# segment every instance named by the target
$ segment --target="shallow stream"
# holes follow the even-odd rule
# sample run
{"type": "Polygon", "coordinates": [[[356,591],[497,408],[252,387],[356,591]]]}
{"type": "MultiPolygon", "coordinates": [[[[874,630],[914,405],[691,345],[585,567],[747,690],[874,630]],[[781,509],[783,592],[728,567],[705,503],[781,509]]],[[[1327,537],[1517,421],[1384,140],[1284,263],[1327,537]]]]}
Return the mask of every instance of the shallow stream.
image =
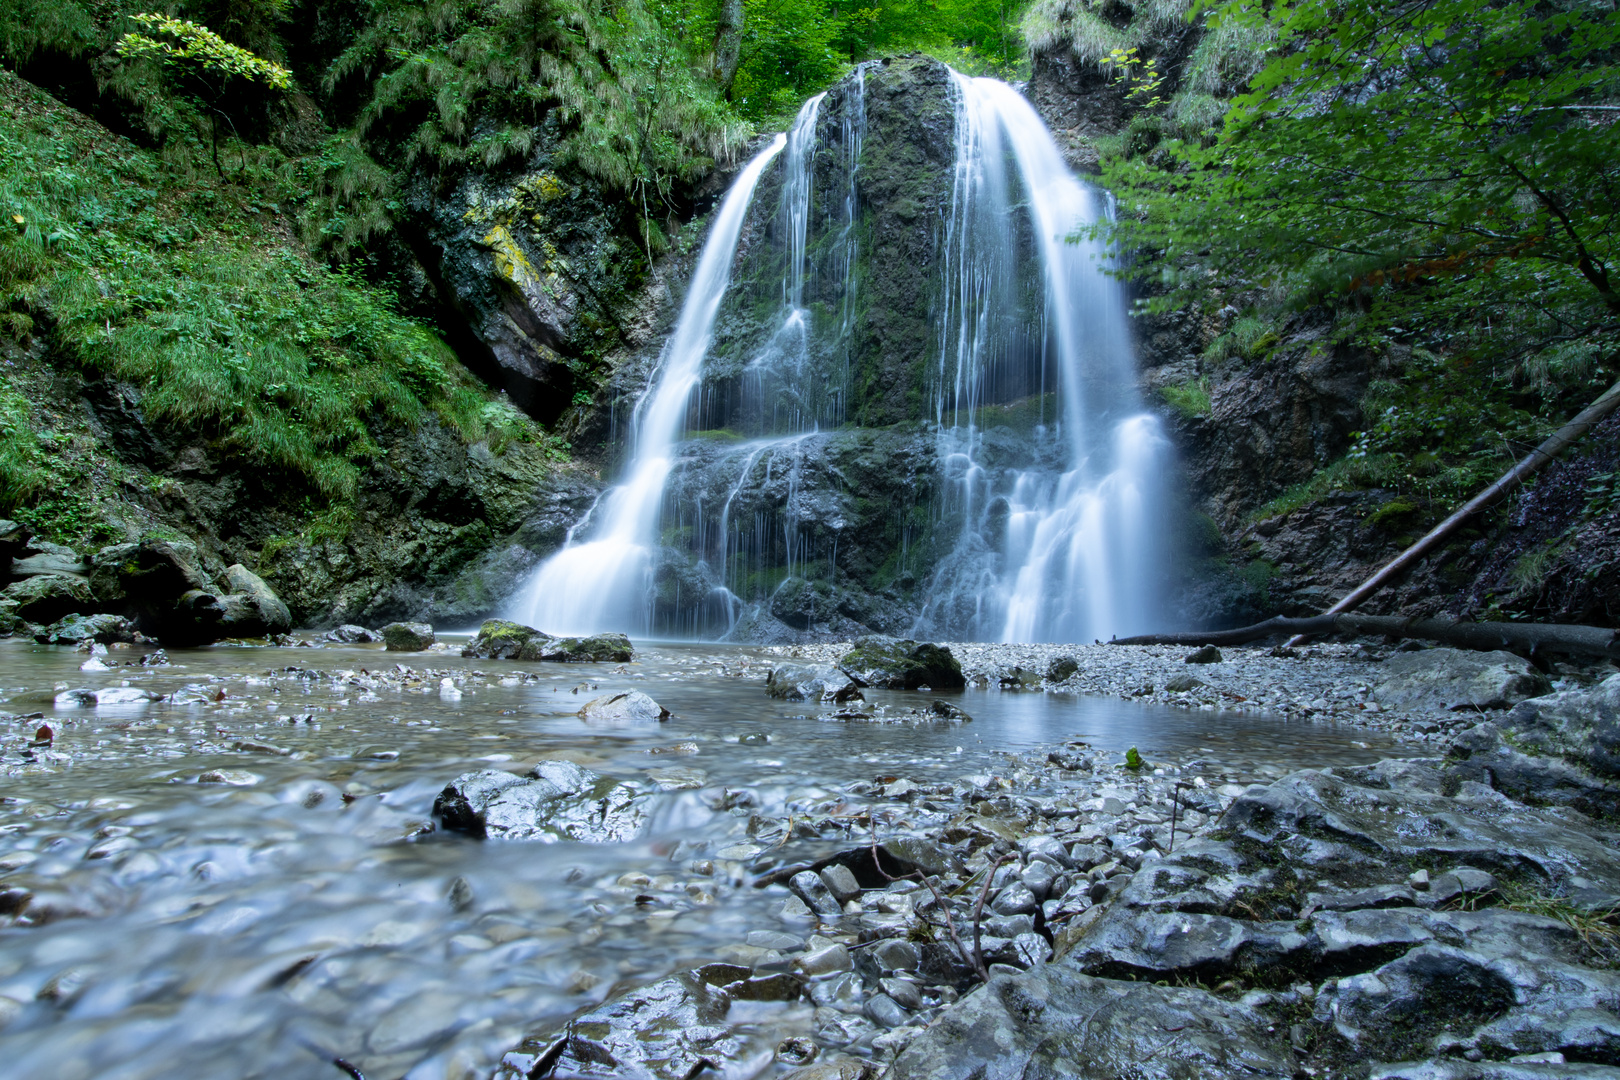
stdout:
{"type": "MultiPolygon", "coordinates": [[[[751,889],[746,879],[770,863],[860,841],[799,828],[777,856],[771,824],[812,808],[820,821],[874,810],[889,832],[904,831],[912,807],[865,792],[878,776],[934,783],[1014,768],[1008,756],[1079,739],[1118,755],[1134,744],[1148,758],[1191,763],[1216,782],[1267,778],[1298,767],[1368,762],[1400,753],[1388,740],[1362,729],[1060,694],[971,690],[948,697],[975,719],[967,724],[847,723],[818,719],[819,707],[768,699],[763,680],[773,658],[762,648],[647,643],[631,665],[538,665],[383,652],[380,646],[172,650],[170,666],[80,672],[81,652],[0,641],[0,734],[0,899],[27,889],[38,925],[0,928],[0,1059],[9,1078],[339,1077],[338,1057],[375,1079],[483,1076],[524,1033],[553,1026],[624,987],[708,961],[752,931],[775,928],[784,889],[751,889]],[[484,842],[428,829],[435,794],[469,768],[525,768],[542,756],[561,756],[652,791],[652,823],[637,842],[615,845],[484,842]],[[621,688],[644,690],[674,714],[662,725],[591,728],[575,714],[588,698],[621,688]],[[76,708],[57,706],[60,691],[123,683],[191,701],[76,708]],[[26,750],[41,723],[55,733],[49,749],[26,750]]],[[[896,717],[935,695],[867,692],[896,717]]],[[[119,666],[139,653],[115,650],[107,660],[119,666]]]]}

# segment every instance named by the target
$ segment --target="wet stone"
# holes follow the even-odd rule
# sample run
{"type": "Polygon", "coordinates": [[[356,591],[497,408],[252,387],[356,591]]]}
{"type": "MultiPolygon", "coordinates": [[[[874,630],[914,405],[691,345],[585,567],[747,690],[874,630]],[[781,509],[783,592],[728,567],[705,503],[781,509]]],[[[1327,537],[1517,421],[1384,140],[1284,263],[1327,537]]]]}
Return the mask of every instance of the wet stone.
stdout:
{"type": "Polygon", "coordinates": [[[580,709],[578,715],[589,722],[608,723],[651,723],[666,720],[671,716],[670,712],[640,690],[606,695],[591,700],[580,709]]]}
{"type": "Polygon", "coordinates": [[[863,1008],[864,1014],[875,1023],[885,1028],[895,1028],[905,1025],[910,1019],[910,1014],[892,998],[886,994],[877,994],[867,1000],[863,1008]]]}
{"type": "Polygon", "coordinates": [[[629,787],[568,762],[547,760],[536,765],[527,778],[498,770],[483,770],[464,774],[448,784],[435,800],[433,812],[446,828],[482,838],[553,841],[566,839],[587,842],[611,842],[631,839],[640,829],[646,815],[635,793],[629,787]]]}
{"type": "Polygon", "coordinates": [[[842,913],[842,906],[819,875],[811,871],[802,871],[791,878],[788,883],[789,889],[812,911],[823,916],[836,916],[842,913]]]}
{"type": "Polygon", "coordinates": [[[1130,1076],[1138,1080],[1252,1080],[1292,1078],[1296,1069],[1290,1048],[1270,1030],[1274,1025],[1253,1010],[1222,1000],[1205,991],[1087,977],[1068,959],[1014,975],[996,975],[986,986],[954,1005],[899,1055],[888,1074],[893,1080],[966,1080],[970,1077],[1001,1076],[1040,1080],[1075,1077],[1075,1062],[1121,1063],[1119,1071],[1097,1072],[1098,1076],[1130,1076]]]}

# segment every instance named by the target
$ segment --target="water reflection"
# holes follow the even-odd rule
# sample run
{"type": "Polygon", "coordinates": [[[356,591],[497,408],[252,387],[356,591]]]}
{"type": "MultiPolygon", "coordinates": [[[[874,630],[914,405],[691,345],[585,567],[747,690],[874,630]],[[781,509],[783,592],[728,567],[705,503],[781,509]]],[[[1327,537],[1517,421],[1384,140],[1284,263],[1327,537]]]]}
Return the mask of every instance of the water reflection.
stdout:
{"type": "MultiPolygon", "coordinates": [[[[780,815],[837,799],[845,784],[892,772],[935,781],[1008,766],[1003,755],[1079,738],[1109,750],[1202,759],[1234,775],[1377,759],[1390,748],[1363,730],[1066,696],[973,691],[954,696],[973,724],[925,726],[826,723],[804,706],[768,700],[761,685],[771,658],[755,648],[648,645],[636,664],[559,666],[463,660],[453,655],[389,655],[374,647],[174,651],[174,667],[79,672],[80,653],[5,641],[0,656],[7,711],[45,715],[0,726],[7,775],[0,810],[0,891],[28,889],[53,922],[0,930],[0,1049],[10,1077],[342,1076],[329,1062],[340,1055],[374,1077],[480,1076],[525,1031],[605,998],[617,987],[712,959],[716,948],[774,923],[776,897],[738,884],[751,815],[780,815]],[[480,843],[442,834],[422,834],[435,793],[458,772],[560,754],[612,776],[653,786],[660,775],[700,786],[657,793],[649,832],[631,845],[480,843]],[[641,688],[676,714],[664,725],[590,729],[574,714],[591,695],[641,688]],[[57,709],[59,690],[125,683],[194,702],[57,709]],[[374,677],[399,663],[440,672],[400,687],[374,677]],[[55,743],[26,763],[23,750],[40,722],[55,728],[55,743]],[[750,789],[757,804],[744,811],[716,810],[725,789],[750,789]],[[444,675],[460,685],[460,701],[439,695],[444,675]],[[715,877],[693,871],[696,857],[716,862],[715,877]],[[764,732],[767,745],[737,741],[764,732]]],[[[879,704],[917,705],[926,695],[870,694],[879,704]]]]}

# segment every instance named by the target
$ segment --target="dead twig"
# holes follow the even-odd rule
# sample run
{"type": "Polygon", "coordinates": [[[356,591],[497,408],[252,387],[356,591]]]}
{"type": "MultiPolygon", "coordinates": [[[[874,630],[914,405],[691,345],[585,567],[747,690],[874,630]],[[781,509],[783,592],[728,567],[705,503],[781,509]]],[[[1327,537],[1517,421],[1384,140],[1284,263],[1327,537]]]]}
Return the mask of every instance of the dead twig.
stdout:
{"type": "MultiPolygon", "coordinates": [[[[876,831],[876,820],[872,818],[871,848],[875,869],[889,883],[905,880],[918,880],[929,889],[944,916],[946,929],[964,963],[974,968],[984,981],[988,981],[987,971],[977,957],[977,953],[970,957],[956,930],[948,902],[941,895],[927,874],[920,870],[912,874],[897,877],[889,874],[882,866],[876,831]]],[[[919,911],[919,917],[931,927],[935,926],[919,911]]]]}
{"type": "Polygon", "coordinates": [[[973,927],[974,954],[973,962],[981,978],[988,983],[988,971],[983,959],[981,935],[982,916],[985,902],[997,871],[1006,860],[1011,857],[1009,852],[998,858],[985,870],[985,880],[980,892],[975,909],[973,927]]]}

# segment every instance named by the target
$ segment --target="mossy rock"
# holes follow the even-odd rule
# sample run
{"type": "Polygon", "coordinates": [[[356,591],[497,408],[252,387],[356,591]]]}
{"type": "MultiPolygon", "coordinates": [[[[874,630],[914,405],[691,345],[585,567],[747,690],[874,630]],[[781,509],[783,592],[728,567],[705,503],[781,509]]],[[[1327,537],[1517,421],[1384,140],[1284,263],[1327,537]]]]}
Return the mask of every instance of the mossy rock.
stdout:
{"type": "Polygon", "coordinates": [[[508,620],[490,619],[482,623],[474,640],[462,648],[462,656],[486,659],[534,659],[523,655],[524,649],[537,640],[550,641],[549,637],[534,628],[508,620]]]}
{"type": "Polygon", "coordinates": [[[22,579],[6,587],[4,597],[16,603],[15,616],[26,621],[43,624],[52,623],[72,613],[94,610],[94,598],[87,582],[80,578],[63,575],[48,574],[22,579]]]}
{"type": "Polygon", "coordinates": [[[414,623],[396,622],[383,627],[381,632],[387,651],[424,651],[435,643],[435,635],[431,625],[424,623],[414,623]]]}
{"type": "Polygon", "coordinates": [[[634,656],[628,637],[621,634],[602,634],[585,637],[569,637],[555,638],[535,628],[507,620],[492,619],[484,622],[474,640],[463,648],[462,655],[468,657],[553,662],[629,662],[634,656]]]}
{"type": "Polygon", "coordinates": [[[550,639],[545,649],[538,659],[551,662],[629,662],[634,658],[630,641],[625,635],[609,633],[582,637],[573,637],[550,639]]]}
{"type": "Polygon", "coordinates": [[[966,685],[960,664],[945,647],[876,635],[856,639],[853,649],[840,660],[839,667],[860,685],[882,688],[914,690],[924,686],[936,689],[961,689],[966,685]]]}

